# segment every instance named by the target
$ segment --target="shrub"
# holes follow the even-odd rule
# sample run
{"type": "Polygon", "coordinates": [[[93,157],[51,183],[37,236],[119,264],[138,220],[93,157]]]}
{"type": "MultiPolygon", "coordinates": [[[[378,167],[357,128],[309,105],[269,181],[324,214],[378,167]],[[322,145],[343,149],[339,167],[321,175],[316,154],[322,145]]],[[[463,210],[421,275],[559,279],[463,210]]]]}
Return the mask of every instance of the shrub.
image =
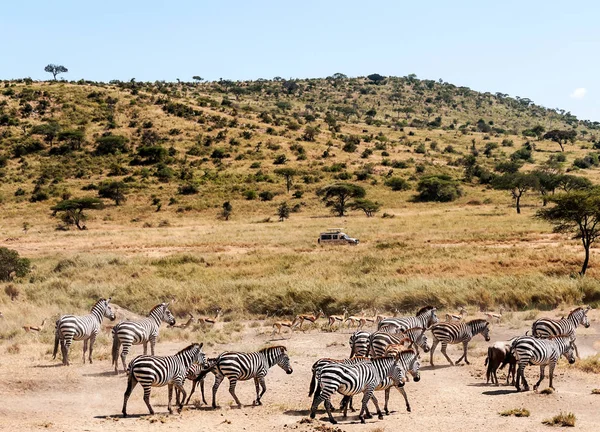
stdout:
{"type": "Polygon", "coordinates": [[[22,277],[29,273],[30,269],[30,260],[26,258],[20,258],[19,253],[16,251],[4,247],[0,247],[0,281],[9,281],[15,277],[22,277]]]}
{"type": "Polygon", "coordinates": [[[415,197],[417,201],[425,201],[448,202],[456,200],[458,197],[462,196],[462,191],[458,183],[449,176],[443,175],[439,175],[437,176],[431,176],[422,178],[419,182],[417,187],[418,195],[415,197]]]}
{"type": "Polygon", "coordinates": [[[6,295],[10,297],[11,301],[13,301],[17,300],[20,294],[18,287],[13,284],[8,284],[5,288],[4,290],[6,295]]]}
{"type": "Polygon", "coordinates": [[[98,155],[105,155],[121,153],[126,153],[128,149],[127,145],[128,139],[124,136],[108,134],[101,137],[96,140],[96,148],[95,153],[98,155]]]}
{"type": "Polygon", "coordinates": [[[385,185],[389,187],[394,191],[400,191],[409,190],[411,187],[409,183],[404,178],[398,177],[392,177],[385,181],[385,185]]]}
{"type": "Polygon", "coordinates": [[[278,165],[285,164],[287,161],[287,157],[283,154],[279,155],[274,159],[274,160],[273,164],[278,165]]]}
{"type": "Polygon", "coordinates": [[[415,153],[421,154],[425,154],[426,152],[426,148],[424,143],[420,143],[417,147],[416,146],[415,153]]]}
{"type": "Polygon", "coordinates": [[[274,197],[274,193],[270,191],[263,191],[259,193],[259,197],[261,201],[271,201],[274,197]]]}
{"type": "Polygon", "coordinates": [[[249,191],[245,191],[243,195],[246,200],[254,200],[257,198],[257,194],[256,191],[252,190],[247,190],[249,191]]]}
{"type": "Polygon", "coordinates": [[[574,427],[576,420],[576,416],[572,413],[565,413],[561,412],[560,414],[553,417],[553,418],[542,421],[543,424],[551,426],[574,427]]]}
{"type": "Polygon", "coordinates": [[[577,158],[573,163],[574,166],[581,169],[586,169],[600,165],[600,161],[597,153],[591,153],[582,158],[577,158]]]}
{"type": "Polygon", "coordinates": [[[525,417],[529,417],[530,415],[530,411],[524,408],[516,408],[518,409],[513,409],[500,412],[499,414],[502,416],[506,416],[525,417]]]}
{"type": "Polygon", "coordinates": [[[186,183],[188,184],[180,185],[178,189],[178,193],[182,195],[193,195],[199,193],[199,188],[195,185],[190,183],[186,183]]]}

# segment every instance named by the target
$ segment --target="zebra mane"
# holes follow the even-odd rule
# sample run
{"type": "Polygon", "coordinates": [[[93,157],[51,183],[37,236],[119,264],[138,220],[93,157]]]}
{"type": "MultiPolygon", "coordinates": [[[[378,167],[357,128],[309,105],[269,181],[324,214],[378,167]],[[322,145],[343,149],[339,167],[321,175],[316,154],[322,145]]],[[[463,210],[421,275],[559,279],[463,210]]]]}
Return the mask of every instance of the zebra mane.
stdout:
{"type": "Polygon", "coordinates": [[[579,311],[583,310],[583,308],[582,307],[578,307],[569,312],[568,316],[570,317],[579,311]]]}
{"type": "Polygon", "coordinates": [[[287,352],[287,348],[284,346],[281,345],[277,346],[272,346],[263,348],[258,351],[258,352],[263,353],[273,350],[281,350],[279,351],[287,352]]]}
{"type": "Polygon", "coordinates": [[[485,319],[474,319],[469,321],[465,324],[473,325],[479,323],[490,323],[485,319]]]}
{"type": "Polygon", "coordinates": [[[190,351],[195,348],[201,348],[201,345],[197,343],[194,343],[182,349],[175,354],[175,356],[181,354],[185,352],[190,351]]]}
{"type": "Polygon", "coordinates": [[[165,303],[161,303],[157,305],[152,308],[148,315],[153,314],[151,313],[158,309],[164,306],[166,306],[166,304],[165,303]]]}
{"type": "Polygon", "coordinates": [[[433,306],[429,306],[431,305],[421,308],[416,314],[416,316],[419,316],[431,310],[433,310],[436,308],[433,306]]]}

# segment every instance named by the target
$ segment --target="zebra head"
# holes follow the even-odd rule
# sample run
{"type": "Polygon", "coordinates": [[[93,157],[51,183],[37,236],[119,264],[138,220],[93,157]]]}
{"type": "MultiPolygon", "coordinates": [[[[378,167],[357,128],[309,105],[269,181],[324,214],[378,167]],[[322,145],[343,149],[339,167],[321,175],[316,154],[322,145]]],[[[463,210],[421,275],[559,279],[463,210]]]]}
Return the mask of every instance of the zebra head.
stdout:
{"type": "Polygon", "coordinates": [[[284,370],[288,374],[294,373],[291,366],[289,357],[287,353],[287,348],[283,346],[277,346],[275,347],[269,347],[264,349],[260,351],[266,356],[269,366],[270,367],[276,364],[284,370]]]}
{"type": "Polygon", "coordinates": [[[109,304],[111,300],[111,298],[107,298],[109,299],[100,299],[93,308],[99,307],[99,308],[102,312],[103,316],[110,319],[112,321],[114,321],[116,317],[109,304]]]}
{"type": "Polygon", "coordinates": [[[573,335],[568,338],[568,339],[563,350],[563,354],[570,364],[571,364],[575,363],[576,359],[575,354],[575,343],[576,337],[573,335]]]}
{"type": "Polygon", "coordinates": [[[163,308],[163,313],[161,319],[168,324],[172,326],[175,325],[176,321],[174,317],[169,309],[170,302],[168,303],[164,303],[162,304],[163,308]]]}
{"type": "Polygon", "coordinates": [[[417,317],[421,317],[425,322],[425,327],[430,327],[435,324],[439,322],[439,319],[436,314],[436,308],[432,306],[425,306],[418,311],[416,315],[417,317]]]}
{"type": "Polygon", "coordinates": [[[415,360],[411,363],[409,371],[407,372],[412,375],[415,382],[419,382],[420,380],[420,374],[419,370],[421,366],[419,359],[416,355],[413,359],[415,360]]]}
{"type": "Polygon", "coordinates": [[[203,370],[209,367],[205,353],[202,351],[203,343],[198,344],[196,343],[187,348],[191,348],[190,355],[191,353],[192,362],[201,365],[203,370]]]}
{"type": "Polygon", "coordinates": [[[587,312],[592,308],[589,306],[584,307],[586,308],[578,308],[571,312],[569,315],[570,318],[573,317],[578,325],[578,324],[582,324],[585,328],[589,328],[590,327],[590,323],[588,318],[587,316],[587,312]]]}
{"type": "Polygon", "coordinates": [[[414,336],[416,337],[411,337],[412,341],[413,339],[413,344],[414,344],[421,348],[426,353],[430,351],[430,347],[428,345],[428,340],[426,335],[425,334],[426,329],[425,328],[421,329],[415,329],[415,331],[421,330],[414,336]]]}

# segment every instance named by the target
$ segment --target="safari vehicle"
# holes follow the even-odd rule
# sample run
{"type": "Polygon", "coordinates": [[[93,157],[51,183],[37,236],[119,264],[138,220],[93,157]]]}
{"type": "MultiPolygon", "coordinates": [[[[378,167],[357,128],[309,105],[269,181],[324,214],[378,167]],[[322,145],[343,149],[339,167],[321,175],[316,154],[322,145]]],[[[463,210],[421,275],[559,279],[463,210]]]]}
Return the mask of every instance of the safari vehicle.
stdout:
{"type": "Polygon", "coordinates": [[[347,244],[356,245],[359,243],[359,239],[352,238],[343,232],[341,228],[332,228],[320,234],[318,241],[319,244],[336,244],[334,245],[343,244],[347,244]]]}

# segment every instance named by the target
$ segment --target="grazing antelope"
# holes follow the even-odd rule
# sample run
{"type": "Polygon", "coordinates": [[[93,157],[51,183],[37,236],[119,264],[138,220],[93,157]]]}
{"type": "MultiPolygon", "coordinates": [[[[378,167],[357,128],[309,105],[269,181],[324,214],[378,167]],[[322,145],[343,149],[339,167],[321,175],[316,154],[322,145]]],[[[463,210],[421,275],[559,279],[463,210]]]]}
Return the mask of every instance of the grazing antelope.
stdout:
{"type": "Polygon", "coordinates": [[[196,321],[195,320],[194,316],[190,313],[188,311],[189,318],[185,323],[175,324],[171,325],[170,328],[179,328],[183,329],[187,328],[192,324],[196,321]]]}
{"type": "Polygon", "coordinates": [[[294,321],[298,321],[299,323],[298,329],[302,330],[302,326],[304,322],[304,321],[308,321],[313,324],[321,317],[325,315],[324,314],[323,312],[320,308],[317,314],[312,315],[306,314],[298,315],[295,319],[294,321]]]}
{"type": "Polygon", "coordinates": [[[464,316],[466,315],[466,309],[462,306],[459,310],[459,314],[454,314],[446,313],[446,322],[456,321],[460,321],[464,320],[464,316]]]}
{"type": "Polygon", "coordinates": [[[199,317],[197,318],[197,322],[203,326],[201,327],[205,327],[207,323],[208,324],[214,325],[218,320],[221,315],[222,312],[220,308],[216,308],[216,313],[214,317],[205,317],[207,316],[199,317]]]}
{"type": "Polygon", "coordinates": [[[397,308],[392,312],[394,312],[392,317],[389,316],[381,314],[380,315],[376,309],[375,312],[375,320],[376,324],[379,324],[382,320],[390,318],[395,318],[399,314],[399,310],[397,308]]]}
{"type": "Polygon", "coordinates": [[[484,312],[484,315],[493,320],[494,318],[497,322],[499,325],[502,317],[502,314],[504,310],[503,308],[500,308],[499,313],[489,312],[484,312]]]}
{"type": "Polygon", "coordinates": [[[282,327],[288,327],[292,333],[297,324],[297,322],[296,318],[292,321],[275,321],[273,324],[273,331],[271,335],[272,336],[276,333],[281,335],[281,331],[282,327]]]}
{"type": "Polygon", "coordinates": [[[342,315],[329,315],[327,316],[328,320],[328,324],[331,332],[333,325],[337,322],[339,322],[341,326],[342,325],[349,315],[348,311],[346,307],[344,307],[343,310],[344,314],[342,315]]]}
{"type": "Polygon", "coordinates": [[[44,319],[41,324],[40,326],[27,326],[29,325],[23,326],[23,329],[27,332],[33,331],[38,332],[44,331],[43,330],[44,328],[47,320],[45,319],[44,319]]]}

